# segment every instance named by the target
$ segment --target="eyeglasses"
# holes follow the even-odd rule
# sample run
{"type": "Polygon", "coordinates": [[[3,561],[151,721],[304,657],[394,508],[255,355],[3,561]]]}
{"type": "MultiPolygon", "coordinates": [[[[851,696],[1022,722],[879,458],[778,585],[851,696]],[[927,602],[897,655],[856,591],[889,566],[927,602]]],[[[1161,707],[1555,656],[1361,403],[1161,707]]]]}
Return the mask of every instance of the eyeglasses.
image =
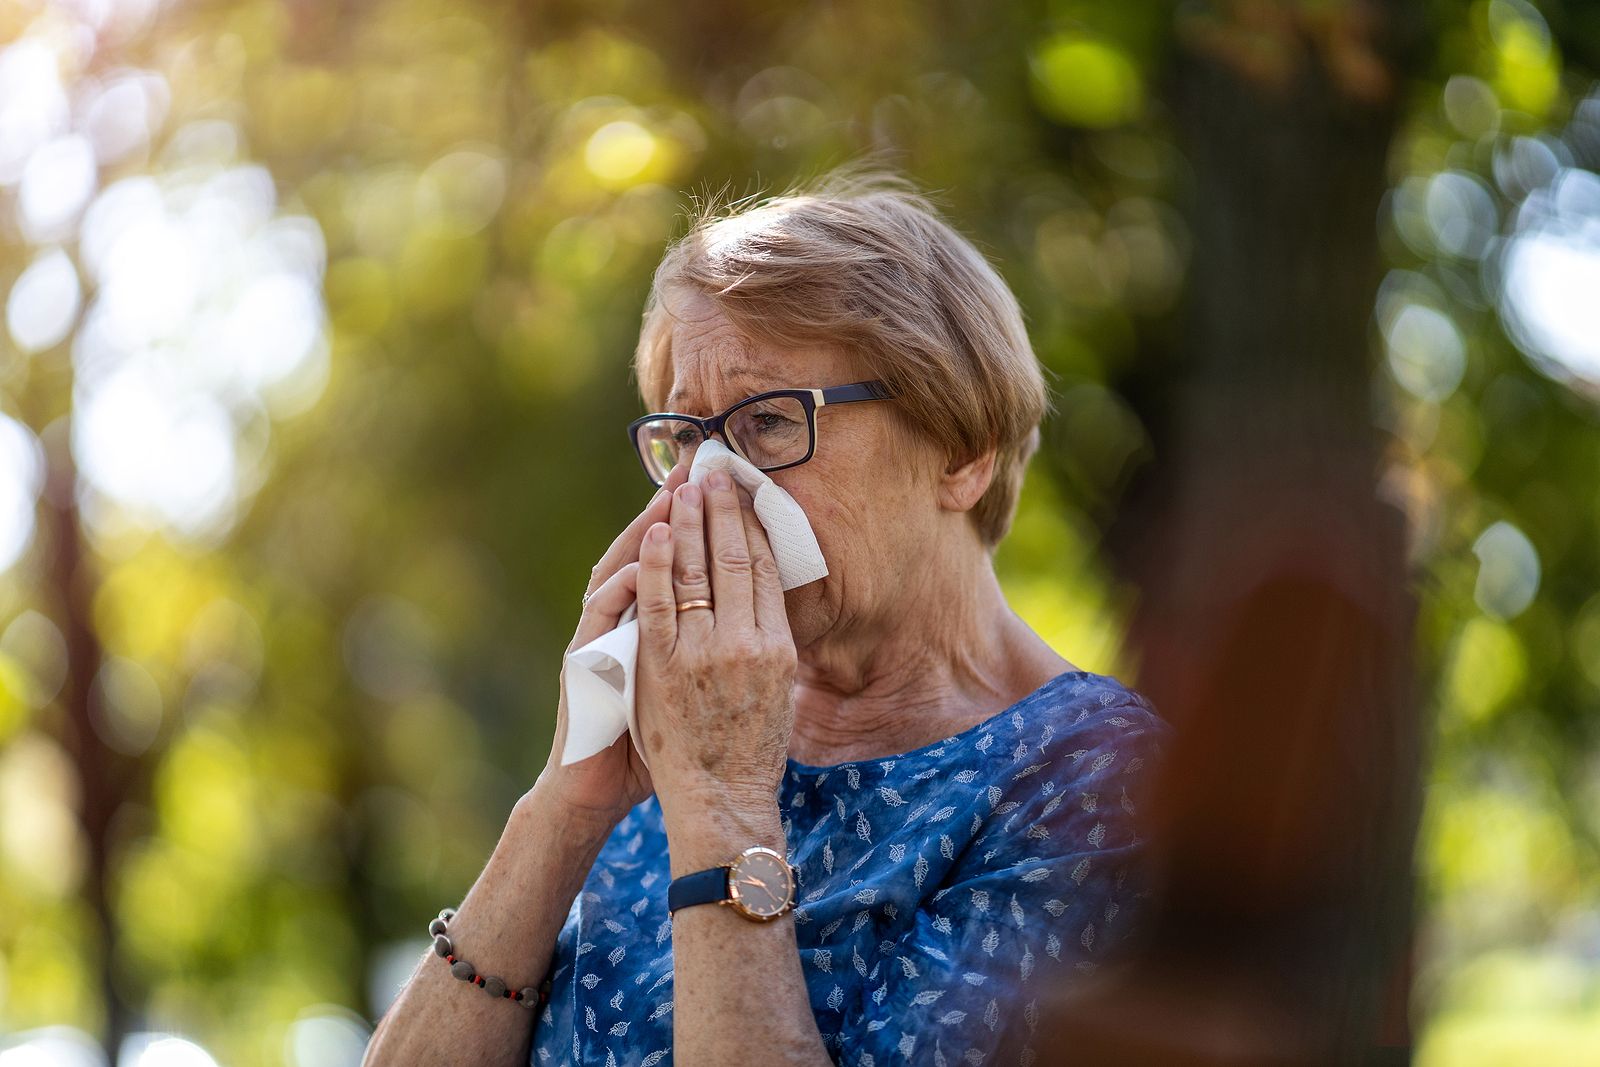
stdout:
{"type": "Polygon", "coordinates": [[[733,451],[762,471],[770,472],[802,464],[813,457],[816,444],[816,410],[827,405],[891,399],[893,395],[886,384],[877,379],[826,388],[774,390],[751,396],[717,415],[704,419],[677,413],[652,413],[635,420],[628,427],[629,436],[647,476],[657,487],[664,484],[673,467],[713,434],[719,434],[733,451]]]}

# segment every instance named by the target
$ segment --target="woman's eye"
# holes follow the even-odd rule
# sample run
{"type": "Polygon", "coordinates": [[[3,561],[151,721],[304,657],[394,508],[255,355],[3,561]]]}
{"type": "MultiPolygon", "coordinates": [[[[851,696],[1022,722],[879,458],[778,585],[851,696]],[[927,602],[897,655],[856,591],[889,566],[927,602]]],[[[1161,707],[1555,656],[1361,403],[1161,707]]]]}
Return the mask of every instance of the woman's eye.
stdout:
{"type": "Polygon", "coordinates": [[[754,412],[751,417],[760,429],[772,429],[786,426],[792,424],[792,420],[775,412],[754,412]]]}

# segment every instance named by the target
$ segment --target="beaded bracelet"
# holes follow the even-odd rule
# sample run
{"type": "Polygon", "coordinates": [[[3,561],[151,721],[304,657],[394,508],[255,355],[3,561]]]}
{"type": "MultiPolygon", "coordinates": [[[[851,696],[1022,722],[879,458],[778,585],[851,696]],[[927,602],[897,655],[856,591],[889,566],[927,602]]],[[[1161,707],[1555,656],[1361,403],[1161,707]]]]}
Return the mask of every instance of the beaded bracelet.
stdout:
{"type": "Polygon", "coordinates": [[[454,947],[447,933],[447,923],[456,915],[456,909],[445,907],[427,928],[434,939],[433,950],[449,964],[452,976],[481,988],[492,997],[514,1000],[534,1010],[549,999],[551,980],[547,976],[538,988],[528,987],[514,992],[502,978],[477,974],[472,964],[454,954],[454,947]]]}

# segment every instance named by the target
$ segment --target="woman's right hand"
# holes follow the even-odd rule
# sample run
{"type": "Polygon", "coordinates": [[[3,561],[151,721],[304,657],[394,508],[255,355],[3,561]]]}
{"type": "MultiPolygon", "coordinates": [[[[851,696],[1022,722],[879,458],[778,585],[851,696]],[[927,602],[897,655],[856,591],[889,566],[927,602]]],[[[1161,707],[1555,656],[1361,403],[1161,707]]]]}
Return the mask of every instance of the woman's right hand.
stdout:
{"type": "MultiPolygon", "coordinates": [[[[569,715],[565,673],[562,669],[556,730],[551,753],[534,786],[567,813],[611,828],[635,806],[653,793],[649,772],[626,732],[602,752],[564,767],[559,760],[567,737],[569,715]]],[[[689,465],[682,462],[669,473],[665,486],[615,540],[592,571],[579,624],[566,650],[567,654],[615,628],[622,613],[635,600],[640,548],[644,535],[653,523],[669,521],[673,490],[687,480],[689,465]]]]}

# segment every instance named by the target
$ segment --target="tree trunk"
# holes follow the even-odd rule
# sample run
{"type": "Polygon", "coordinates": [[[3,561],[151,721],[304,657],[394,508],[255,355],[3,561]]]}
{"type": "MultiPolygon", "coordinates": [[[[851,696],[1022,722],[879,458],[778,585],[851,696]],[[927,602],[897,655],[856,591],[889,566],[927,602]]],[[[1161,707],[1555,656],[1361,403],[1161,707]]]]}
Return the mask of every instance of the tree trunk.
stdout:
{"type": "Polygon", "coordinates": [[[1148,816],[1152,852],[1164,876],[1125,973],[1056,1000],[1049,1049],[1063,1049],[1062,1063],[1345,1064],[1410,1062],[1405,1020],[1413,891],[1411,860],[1419,811],[1419,720],[1412,671],[1415,598],[1407,568],[1403,515],[1378,497],[1379,439],[1372,420],[1369,329],[1380,268],[1376,221],[1414,29],[1361,5],[1343,4],[1329,22],[1313,22],[1314,5],[1217,6],[1229,14],[1180,22],[1165,94],[1193,178],[1185,207],[1194,247],[1185,312],[1171,368],[1171,423],[1154,427],[1158,460],[1110,534],[1120,569],[1142,589],[1130,635],[1142,690],[1179,732],[1148,816]]]}
{"type": "Polygon", "coordinates": [[[80,783],[80,820],[88,850],[83,897],[92,918],[92,946],[104,1016],[102,1043],[112,1063],[129,1028],[129,1009],[115,978],[116,924],[110,890],[114,821],[130,776],[129,760],[107,746],[94,726],[91,713],[92,687],[104,654],[93,624],[92,608],[97,580],[86,549],[76,500],[77,474],[70,447],[70,415],[56,419],[41,436],[47,466],[41,513],[49,597],[54,600],[67,651],[67,679],[59,698],[64,715],[60,739],[77,771],[80,783]]]}

